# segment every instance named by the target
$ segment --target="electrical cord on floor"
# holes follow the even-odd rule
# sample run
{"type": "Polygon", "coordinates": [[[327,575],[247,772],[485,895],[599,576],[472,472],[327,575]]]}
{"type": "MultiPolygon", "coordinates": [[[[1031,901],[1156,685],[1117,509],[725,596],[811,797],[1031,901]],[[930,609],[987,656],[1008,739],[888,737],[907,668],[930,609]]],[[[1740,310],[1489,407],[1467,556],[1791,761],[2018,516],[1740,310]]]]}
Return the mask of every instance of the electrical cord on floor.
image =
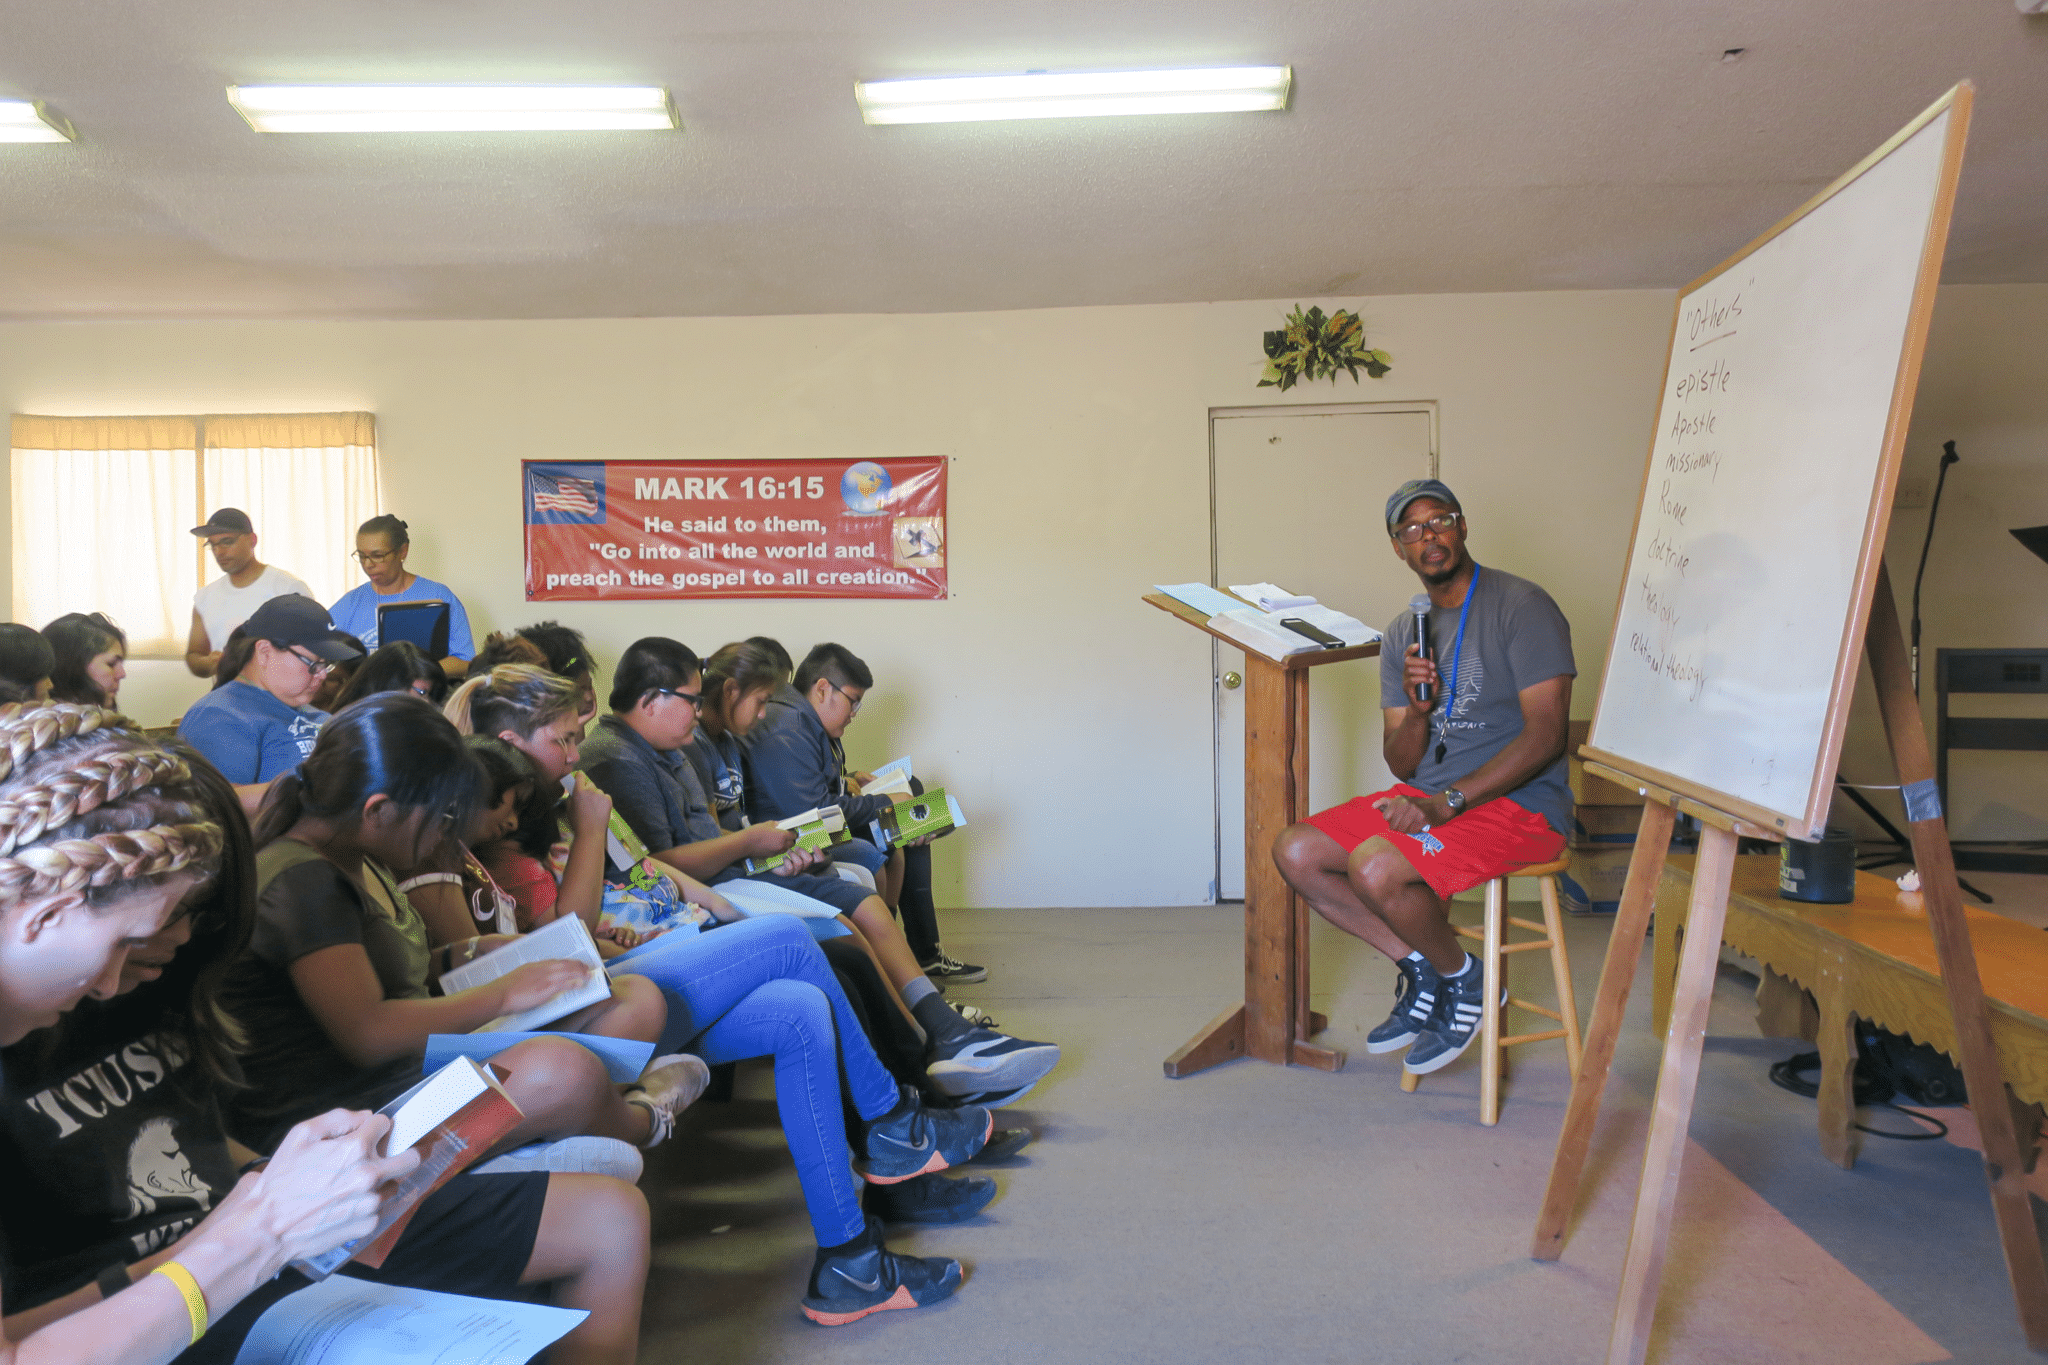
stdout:
{"type": "MultiPolygon", "coordinates": [[[[1855,1106],[1890,1109],[1935,1126],[1936,1131],[1895,1132],[1871,1127],[1860,1122],[1852,1124],[1858,1130],[1880,1138],[1915,1141],[1931,1140],[1947,1137],[1949,1130],[1944,1122],[1928,1114],[1892,1103],[1889,1099],[1890,1089],[1881,1082],[1871,1082],[1859,1073],[1853,1078],[1852,1096],[1855,1106]]],[[[1803,1078],[1802,1073],[1820,1069],[1822,1059],[1816,1051],[1796,1055],[1770,1066],[1768,1074],[1772,1083],[1790,1092],[1810,1098],[1817,1098],[1819,1085],[1803,1078]]]]}

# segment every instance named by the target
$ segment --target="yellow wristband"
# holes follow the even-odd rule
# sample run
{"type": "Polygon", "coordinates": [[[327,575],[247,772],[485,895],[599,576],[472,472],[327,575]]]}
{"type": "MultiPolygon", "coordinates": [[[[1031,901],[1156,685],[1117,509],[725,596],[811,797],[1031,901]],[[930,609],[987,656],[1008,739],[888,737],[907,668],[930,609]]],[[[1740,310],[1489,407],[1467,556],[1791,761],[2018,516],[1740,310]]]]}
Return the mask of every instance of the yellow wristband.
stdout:
{"type": "Polygon", "coordinates": [[[191,1342],[197,1344],[209,1326],[209,1314],[205,1296],[194,1276],[177,1261],[172,1260],[156,1267],[151,1273],[163,1276],[176,1286],[185,1303],[191,1326],[191,1342]]]}

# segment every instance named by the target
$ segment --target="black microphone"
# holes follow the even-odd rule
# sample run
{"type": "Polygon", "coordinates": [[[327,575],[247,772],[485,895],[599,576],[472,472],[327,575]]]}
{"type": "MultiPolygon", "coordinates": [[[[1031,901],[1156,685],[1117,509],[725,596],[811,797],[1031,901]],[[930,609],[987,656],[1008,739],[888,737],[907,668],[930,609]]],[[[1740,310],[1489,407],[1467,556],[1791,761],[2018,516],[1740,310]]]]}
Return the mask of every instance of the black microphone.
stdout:
{"type": "MultiPolygon", "coordinates": [[[[1417,594],[1411,600],[1410,609],[1414,616],[1416,643],[1419,655],[1424,658],[1429,657],[1428,627],[1428,614],[1432,605],[1428,594],[1417,594]]],[[[1427,683],[1417,686],[1415,695],[1419,701],[1426,703],[1432,699],[1432,687],[1427,683]]]]}

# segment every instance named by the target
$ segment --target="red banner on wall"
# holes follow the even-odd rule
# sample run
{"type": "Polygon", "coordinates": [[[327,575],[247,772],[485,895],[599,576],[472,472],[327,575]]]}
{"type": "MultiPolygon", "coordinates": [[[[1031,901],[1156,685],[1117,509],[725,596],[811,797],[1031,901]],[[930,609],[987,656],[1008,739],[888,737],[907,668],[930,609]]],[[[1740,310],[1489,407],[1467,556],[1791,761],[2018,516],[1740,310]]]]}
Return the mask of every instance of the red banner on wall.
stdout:
{"type": "Polygon", "coordinates": [[[884,461],[802,460],[522,462],[528,601],[738,598],[869,598],[942,599],[946,597],[946,458],[926,457],[884,461]]]}

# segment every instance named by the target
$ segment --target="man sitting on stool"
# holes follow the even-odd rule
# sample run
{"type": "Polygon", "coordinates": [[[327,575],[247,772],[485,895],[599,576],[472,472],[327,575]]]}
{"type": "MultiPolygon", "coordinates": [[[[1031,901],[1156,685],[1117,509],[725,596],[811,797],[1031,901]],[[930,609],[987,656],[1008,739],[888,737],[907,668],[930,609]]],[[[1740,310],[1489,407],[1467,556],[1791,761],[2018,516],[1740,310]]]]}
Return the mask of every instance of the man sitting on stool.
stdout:
{"type": "Polygon", "coordinates": [[[1394,1009],[1367,1037],[1368,1052],[1383,1053],[1410,1045],[1404,1069],[1418,1075],[1435,1071],[1460,1056],[1476,1036],[1483,1000],[1482,964],[1465,953],[1448,921],[1448,899],[1457,892],[1560,855],[1571,802],[1565,755],[1571,686],[1575,671],[1568,623],[1545,590],[1521,578],[1477,565],[1465,551],[1468,529],[1457,499],[1443,483],[1430,478],[1402,484],[1385,506],[1392,547],[1422,581],[1429,595],[1428,652],[1418,649],[1413,614],[1403,612],[1386,630],[1381,655],[1384,759],[1402,785],[1330,808],[1282,831],[1273,853],[1284,879],[1324,918],[1395,960],[1401,979],[1394,1009]]]}

